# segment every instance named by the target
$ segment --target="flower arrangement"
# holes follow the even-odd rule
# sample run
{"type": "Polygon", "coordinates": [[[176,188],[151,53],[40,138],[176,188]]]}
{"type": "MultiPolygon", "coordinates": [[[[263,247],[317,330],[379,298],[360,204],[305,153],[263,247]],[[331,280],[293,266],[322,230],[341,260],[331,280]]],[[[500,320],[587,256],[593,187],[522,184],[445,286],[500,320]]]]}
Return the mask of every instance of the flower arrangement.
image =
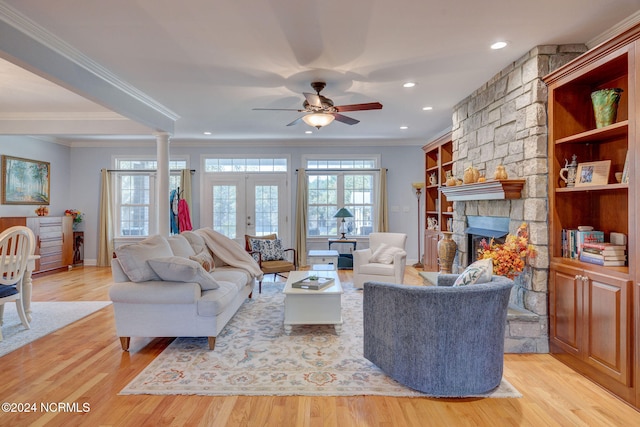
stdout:
{"type": "Polygon", "coordinates": [[[478,253],[478,259],[492,259],[493,263],[493,274],[504,276],[512,279],[522,272],[526,264],[527,258],[536,256],[536,250],[529,242],[528,224],[523,222],[517,230],[516,235],[508,234],[504,243],[500,244],[496,243],[493,238],[488,244],[485,238],[481,241],[478,253]]]}
{"type": "Polygon", "coordinates": [[[78,224],[82,222],[83,218],[83,215],[79,210],[75,209],[69,209],[65,210],[65,215],[68,216],[72,216],[74,224],[78,224]]]}

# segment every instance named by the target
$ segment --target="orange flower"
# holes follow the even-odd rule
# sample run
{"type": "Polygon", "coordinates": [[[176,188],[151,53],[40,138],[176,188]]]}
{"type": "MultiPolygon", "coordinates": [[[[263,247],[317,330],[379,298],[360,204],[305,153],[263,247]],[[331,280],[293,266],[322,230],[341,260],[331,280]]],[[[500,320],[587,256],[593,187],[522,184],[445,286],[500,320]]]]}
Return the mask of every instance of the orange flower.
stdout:
{"type": "Polygon", "coordinates": [[[500,244],[496,243],[493,238],[488,244],[485,238],[482,240],[478,252],[478,259],[492,259],[493,265],[493,274],[504,276],[512,279],[522,272],[526,264],[527,258],[536,256],[535,248],[528,243],[528,228],[527,224],[523,222],[517,230],[516,235],[508,234],[504,243],[500,244]]]}

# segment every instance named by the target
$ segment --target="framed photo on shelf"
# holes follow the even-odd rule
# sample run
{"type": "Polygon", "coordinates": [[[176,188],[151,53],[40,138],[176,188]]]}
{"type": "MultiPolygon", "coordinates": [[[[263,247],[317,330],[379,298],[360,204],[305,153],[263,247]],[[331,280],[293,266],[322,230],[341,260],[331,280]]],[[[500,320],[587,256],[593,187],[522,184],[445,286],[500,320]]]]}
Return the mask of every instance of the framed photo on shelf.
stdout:
{"type": "Polygon", "coordinates": [[[43,205],[49,205],[50,185],[50,163],[33,160],[2,155],[2,204],[11,204],[28,205],[32,204],[43,205]]]}
{"type": "Polygon", "coordinates": [[[627,151],[624,165],[622,174],[621,183],[629,183],[629,151],[627,151]]]}
{"type": "Polygon", "coordinates": [[[576,180],[575,187],[586,186],[604,185],[608,184],[609,172],[610,172],[611,160],[605,160],[607,161],[602,161],[579,163],[577,169],[576,180]]]}

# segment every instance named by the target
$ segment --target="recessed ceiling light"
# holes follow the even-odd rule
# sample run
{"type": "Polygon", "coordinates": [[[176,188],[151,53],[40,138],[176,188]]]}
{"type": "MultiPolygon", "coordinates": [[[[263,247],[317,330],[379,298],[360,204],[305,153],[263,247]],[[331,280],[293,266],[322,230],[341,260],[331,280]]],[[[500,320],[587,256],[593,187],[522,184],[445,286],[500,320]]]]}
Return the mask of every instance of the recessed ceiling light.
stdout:
{"type": "Polygon", "coordinates": [[[403,84],[403,87],[406,88],[410,88],[415,86],[417,84],[414,82],[407,82],[403,84]]]}
{"type": "Polygon", "coordinates": [[[202,133],[205,135],[210,135],[213,133],[209,131],[206,131],[202,133]]]}
{"type": "Polygon", "coordinates": [[[490,47],[492,48],[490,49],[496,50],[501,49],[507,46],[507,42],[503,41],[493,43],[490,47]]]}
{"type": "Polygon", "coordinates": [[[305,134],[312,134],[313,132],[309,130],[305,131],[305,134]]]}
{"type": "Polygon", "coordinates": [[[426,106],[422,108],[422,110],[427,111],[429,111],[433,109],[434,108],[430,106],[426,106]]]}
{"type": "Polygon", "coordinates": [[[400,126],[400,129],[403,130],[404,130],[408,129],[408,126],[400,126]]]}

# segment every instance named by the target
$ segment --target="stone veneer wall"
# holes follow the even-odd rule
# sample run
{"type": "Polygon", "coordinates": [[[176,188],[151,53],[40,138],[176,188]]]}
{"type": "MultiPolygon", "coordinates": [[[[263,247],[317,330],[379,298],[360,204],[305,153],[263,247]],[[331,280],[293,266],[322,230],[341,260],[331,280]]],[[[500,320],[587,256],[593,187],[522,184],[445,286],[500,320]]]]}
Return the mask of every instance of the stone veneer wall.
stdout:
{"type": "Polygon", "coordinates": [[[511,298],[512,304],[534,313],[534,321],[510,321],[505,339],[505,351],[514,353],[549,352],[548,341],[548,200],[547,89],[542,77],[588,50],[585,45],[549,45],[535,47],[525,55],[504,69],[472,94],[454,107],[452,133],[454,156],[453,175],[461,179],[464,169],[472,164],[490,179],[499,163],[505,165],[509,178],[526,180],[521,199],[455,202],[453,230],[458,249],[455,266],[460,272],[468,263],[468,244],[464,233],[467,215],[510,217],[510,230],[513,234],[523,221],[528,222],[531,242],[537,250],[537,256],[517,279],[511,298]]]}

